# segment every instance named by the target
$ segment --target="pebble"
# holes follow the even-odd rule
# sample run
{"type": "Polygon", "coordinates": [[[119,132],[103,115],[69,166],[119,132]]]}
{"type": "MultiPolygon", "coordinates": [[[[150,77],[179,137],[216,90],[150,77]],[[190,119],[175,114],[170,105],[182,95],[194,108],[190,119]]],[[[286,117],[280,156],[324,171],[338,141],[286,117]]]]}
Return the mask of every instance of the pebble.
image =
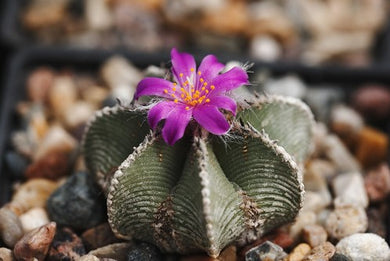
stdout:
{"type": "Polygon", "coordinates": [[[112,17],[111,12],[107,3],[105,0],[87,0],[85,4],[86,5],[85,10],[85,16],[87,23],[89,29],[92,30],[100,31],[109,29],[112,25],[112,17]]]}
{"type": "Polygon", "coordinates": [[[337,253],[335,253],[330,259],[330,261],[353,261],[352,259],[344,255],[337,253]]]}
{"type": "Polygon", "coordinates": [[[69,228],[61,228],[57,230],[53,240],[47,257],[48,260],[58,261],[67,260],[79,260],[80,257],[86,254],[84,246],[81,239],[69,228]]]}
{"type": "Polygon", "coordinates": [[[336,252],[354,260],[381,261],[386,261],[390,260],[390,249],[388,245],[384,239],[379,236],[375,234],[369,233],[358,233],[353,235],[346,237],[339,241],[336,247],[336,252]]]}
{"type": "Polygon", "coordinates": [[[371,202],[376,202],[384,200],[390,192],[390,170],[388,164],[382,164],[376,168],[371,170],[365,175],[364,180],[365,188],[370,201],[371,202]]]}
{"type": "Polygon", "coordinates": [[[297,239],[301,234],[303,228],[309,225],[312,225],[316,223],[316,214],[312,211],[301,211],[298,215],[294,224],[292,225],[291,226],[289,230],[290,236],[295,239],[297,239]]]}
{"type": "Polygon", "coordinates": [[[47,207],[50,218],[59,225],[71,227],[75,229],[87,229],[104,222],[107,218],[105,212],[106,208],[104,199],[102,197],[102,193],[93,180],[86,172],[77,172],[68,178],[66,182],[51,195],[47,202],[47,207]]]}
{"type": "Polygon", "coordinates": [[[45,157],[54,151],[59,151],[63,152],[68,153],[74,150],[77,145],[77,141],[64,129],[58,125],[53,125],[48,131],[48,132],[42,141],[34,154],[34,161],[41,159],[45,157]]]}
{"type": "Polygon", "coordinates": [[[93,255],[89,254],[88,254],[86,255],[85,255],[79,258],[79,261],[98,261],[101,260],[97,257],[93,255]]]}
{"type": "Polygon", "coordinates": [[[12,175],[14,179],[21,179],[23,176],[29,164],[29,160],[25,157],[18,153],[14,151],[9,151],[5,153],[5,157],[4,159],[8,169],[12,175]]]}
{"type": "Polygon", "coordinates": [[[253,248],[246,252],[245,256],[245,260],[248,261],[256,261],[275,260],[279,260],[285,257],[287,255],[286,254],[280,246],[269,241],[267,241],[258,246],[253,248]]]}
{"type": "Polygon", "coordinates": [[[141,243],[131,247],[127,256],[127,261],[158,261],[163,260],[162,255],[159,249],[155,246],[151,244],[145,243],[141,243]]]}
{"type": "Polygon", "coordinates": [[[13,255],[12,250],[2,247],[0,249],[0,260],[3,261],[12,261],[14,260],[14,256],[13,255]]]}
{"type": "Polygon", "coordinates": [[[108,95],[108,89],[100,86],[95,85],[89,86],[81,90],[81,98],[96,109],[101,107],[103,102],[106,98],[108,95]]]}
{"type": "Polygon", "coordinates": [[[30,179],[38,178],[42,178],[52,180],[57,180],[62,177],[69,175],[70,165],[70,161],[69,163],[70,158],[69,153],[62,151],[51,151],[51,152],[29,165],[25,172],[25,178],[30,179]]]}
{"type": "Polygon", "coordinates": [[[371,85],[369,86],[364,86],[357,90],[352,96],[352,103],[355,108],[366,118],[370,121],[376,121],[385,120],[390,114],[390,93],[389,89],[385,86],[379,86],[371,85]]]}
{"type": "Polygon", "coordinates": [[[330,193],[327,188],[322,192],[305,191],[304,200],[304,204],[301,210],[302,212],[312,211],[316,213],[318,213],[323,209],[330,205],[331,201],[331,197],[330,193]]]}
{"type": "Polygon", "coordinates": [[[388,137],[386,134],[374,129],[365,126],[359,135],[359,141],[357,145],[356,153],[356,157],[359,162],[366,168],[374,167],[381,163],[386,161],[386,159],[388,152],[388,143],[389,145],[388,137]]]}
{"type": "Polygon", "coordinates": [[[56,225],[54,222],[50,222],[50,223],[41,227],[35,229],[29,232],[22,237],[16,244],[14,250],[14,254],[17,260],[32,260],[35,258],[39,261],[43,261],[45,258],[49,250],[49,248],[53,240],[56,230],[56,225]]]}
{"type": "Polygon", "coordinates": [[[10,209],[6,206],[0,209],[0,236],[5,245],[12,248],[16,243],[23,235],[23,230],[22,225],[19,219],[15,213],[10,209]]]}
{"type": "Polygon", "coordinates": [[[296,98],[301,99],[305,96],[307,88],[305,84],[296,76],[293,75],[289,75],[279,79],[274,80],[270,80],[266,82],[263,88],[266,93],[271,94],[287,96],[295,97],[296,98]]]}
{"type": "Polygon", "coordinates": [[[364,184],[364,180],[361,174],[357,172],[351,173],[344,173],[339,175],[334,178],[332,182],[332,186],[335,196],[334,203],[336,207],[351,206],[359,206],[365,208],[368,206],[368,197],[365,188],[364,184]]]}
{"type": "Polygon", "coordinates": [[[292,251],[288,256],[286,261],[300,261],[311,251],[311,247],[307,244],[305,243],[301,243],[292,250],[292,251]]]}
{"type": "MultiPolygon", "coordinates": [[[[200,255],[195,255],[183,256],[178,260],[182,261],[218,261],[220,260],[211,257],[205,254],[198,254],[200,255]]],[[[172,259],[175,261],[178,259],[172,259]]]]}
{"type": "Polygon", "coordinates": [[[388,214],[387,204],[382,204],[379,208],[372,206],[374,207],[369,207],[366,212],[368,217],[368,228],[366,232],[369,233],[374,233],[384,238],[386,238],[387,232],[387,227],[385,221],[388,214]]]}
{"type": "Polygon", "coordinates": [[[237,247],[233,245],[226,247],[220,254],[217,259],[220,261],[237,261],[237,247]]]}
{"type": "Polygon", "coordinates": [[[25,233],[42,226],[49,223],[50,221],[47,214],[46,210],[43,208],[37,207],[29,210],[20,216],[19,218],[21,222],[23,229],[25,233]]]}
{"type": "Polygon", "coordinates": [[[101,70],[102,77],[111,89],[117,88],[121,86],[129,86],[135,88],[139,82],[143,77],[141,73],[135,66],[128,62],[125,58],[118,56],[114,56],[107,60],[104,64],[101,70]]]}
{"type": "Polygon", "coordinates": [[[130,248],[132,247],[132,243],[114,243],[94,250],[89,252],[88,254],[93,255],[99,258],[99,259],[108,258],[113,259],[119,261],[126,261],[129,259],[127,258],[130,248]]]}
{"type": "Polygon", "coordinates": [[[99,248],[110,244],[119,242],[120,240],[121,239],[116,238],[110,227],[108,223],[104,223],[89,229],[84,232],[81,236],[87,250],[91,250],[99,248]]]}
{"type": "Polygon", "coordinates": [[[311,175],[320,176],[326,179],[327,180],[333,177],[337,174],[336,168],[335,167],[330,161],[322,159],[316,159],[318,158],[312,160],[311,159],[306,167],[306,172],[305,176],[307,175],[311,175]]]}
{"type": "Polygon", "coordinates": [[[88,121],[89,118],[93,115],[95,111],[93,107],[89,104],[85,102],[79,101],[81,102],[77,102],[66,110],[63,117],[65,126],[70,129],[73,129],[83,124],[88,121]]]}
{"type": "Polygon", "coordinates": [[[364,208],[355,206],[351,206],[349,207],[341,207],[343,208],[338,207],[333,211],[330,214],[326,223],[326,229],[330,237],[338,239],[341,239],[347,236],[357,233],[365,232],[367,230],[368,224],[367,216],[364,208]]]}
{"type": "Polygon", "coordinates": [[[347,149],[338,137],[334,135],[328,135],[322,140],[322,144],[326,157],[333,163],[336,168],[337,172],[349,172],[360,171],[360,165],[347,149]]]}
{"type": "Polygon", "coordinates": [[[41,142],[43,138],[46,134],[49,129],[49,123],[45,114],[45,109],[42,104],[33,104],[29,109],[25,116],[25,120],[27,123],[27,132],[29,136],[31,142],[36,146],[41,142]]]}
{"type": "Polygon", "coordinates": [[[304,227],[302,231],[304,241],[308,243],[311,247],[315,247],[321,245],[321,244],[326,242],[327,238],[327,233],[325,229],[322,226],[314,224],[313,225],[309,225],[304,227]]]}
{"type": "Polygon", "coordinates": [[[282,52],[282,50],[280,44],[274,39],[268,36],[263,35],[259,35],[254,37],[251,41],[250,46],[250,53],[252,57],[263,61],[272,62],[277,60],[281,58],[282,52]]]}
{"type": "Polygon", "coordinates": [[[336,250],[334,245],[329,242],[325,242],[313,248],[310,252],[303,260],[304,261],[311,261],[328,260],[334,255],[336,250]]]}
{"type": "Polygon", "coordinates": [[[58,183],[45,179],[37,178],[29,180],[21,185],[13,196],[11,201],[8,206],[17,214],[15,215],[20,215],[25,212],[32,208],[37,207],[46,207],[46,202],[52,192],[58,187],[58,183]]]}
{"type": "Polygon", "coordinates": [[[56,76],[53,84],[49,91],[49,103],[51,106],[52,112],[57,118],[61,118],[63,114],[68,108],[72,106],[77,99],[77,88],[75,84],[74,79],[70,76],[56,76]]]}
{"type": "Polygon", "coordinates": [[[28,97],[31,101],[36,102],[42,103],[46,100],[48,93],[49,89],[52,85],[54,80],[54,74],[52,70],[48,68],[43,67],[33,70],[29,75],[27,81],[27,89],[28,97]]]}

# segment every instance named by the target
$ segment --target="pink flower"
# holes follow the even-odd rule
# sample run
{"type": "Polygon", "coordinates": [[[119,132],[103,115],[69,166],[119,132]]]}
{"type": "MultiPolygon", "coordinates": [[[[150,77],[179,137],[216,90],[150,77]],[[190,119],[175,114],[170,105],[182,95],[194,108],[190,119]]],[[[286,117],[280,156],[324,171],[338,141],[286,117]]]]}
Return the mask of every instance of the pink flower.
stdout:
{"type": "Polygon", "coordinates": [[[235,115],[236,109],[236,102],[231,98],[227,96],[227,92],[248,83],[248,74],[241,68],[235,67],[225,73],[219,74],[225,66],[219,62],[214,55],[207,55],[202,61],[197,71],[196,64],[193,56],[187,53],[179,53],[174,47],[171,52],[173,78],[174,82],[159,78],[148,77],[143,79],[138,85],[135,95],[135,99],[147,95],[152,95],[166,98],[150,109],[148,116],[149,125],[154,129],[161,120],[165,119],[165,123],[162,130],[162,135],[164,139],[169,145],[173,145],[176,141],[183,137],[186,128],[189,122],[193,119],[205,129],[211,133],[218,135],[224,134],[229,130],[230,126],[224,115],[219,109],[224,109],[230,111],[235,115]]]}

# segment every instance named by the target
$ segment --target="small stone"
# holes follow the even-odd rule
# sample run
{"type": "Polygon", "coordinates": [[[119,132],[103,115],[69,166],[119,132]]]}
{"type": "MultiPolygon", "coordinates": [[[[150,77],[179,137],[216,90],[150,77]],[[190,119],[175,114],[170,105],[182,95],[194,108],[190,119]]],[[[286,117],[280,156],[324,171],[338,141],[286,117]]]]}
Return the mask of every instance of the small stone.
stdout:
{"type": "Polygon", "coordinates": [[[64,117],[63,115],[65,126],[70,129],[73,129],[77,127],[82,124],[86,123],[90,117],[94,114],[95,111],[93,107],[89,104],[85,102],[76,102],[64,112],[64,117]]]}
{"type": "Polygon", "coordinates": [[[329,234],[329,236],[337,239],[341,239],[347,236],[357,233],[365,232],[367,230],[368,224],[367,216],[364,208],[356,206],[352,206],[348,207],[341,207],[343,208],[338,207],[332,212],[330,214],[326,223],[326,229],[329,234]]]}
{"type": "Polygon", "coordinates": [[[266,93],[279,95],[295,97],[295,98],[302,99],[304,96],[306,92],[307,87],[306,86],[298,77],[291,75],[276,80],[272,80],[265,83],[264,88],[264,90],[266,93]]]}
{"type": "Polygon", "coordinates": [[[388,245],[384,239],[379,236],[375,234],[369,233],[359,233],[346,237],[339,241],[336,247],[336,252],[344,255],[349,258],[353,260],[384,261],[390,260],[390,250],[388,245]]]}
{"type": "Polygon", "coordinates": [[[128,261],[127,256],[132,245],[131,243],[114,243],[116,244],[111,244],[94,250],[89,252],[88,254],[93,255],[99,258],[99,259],[108,258],[113,259],[119,261],[128,261]]]}
{"type": "Polygon", "coordinates": [[[29,74],[27,81],[27,91],[29,99],[34,102],[38,102],[43,103],[47,98],[48,93],[49,89],[52,85],[54,80],[54,74],[52,70],[48,68],[43,67],[41,68],[36,69],[29,74]]]}
{"type": "Polygon", "coordinates": [[[287,260],[288,261],[299,261],[303,260],[304,257],[311,251],[311,247],[307,244],[306,243],[302,243],[300,244],[294,248],[292,252],[288,255],[287,260]]]}
{"type": "Polygon", "coordinates": [[[385,86],[364,86],[355,92],[352,97],[352,103],[356,109],[358,111],[369,121],[378,121],[385,120],[390,114],[390,93],[389,89],[385,86]]]}
{"type": "Polygon", "coordinates": [[[37,178],[29,180],[21,185],[14,194],[10,203],[8,206],[18,215],[24,213],[30,209],[36,207],[46,207],[46,202],[52,192],[58,187],[58,183],[45,179],[37,178]]]}
{"type": "Polygon", "coordinates": [[[47,202],[47,207],[49,215],[53,221],[57,222],[58,225],[67,226],[77,229],[87,229],[104,222],[106,219],[105,208],[106,210],[105,202],[102,197],[102,193],[93,180],[86,172],[78,172],[69,177],[68,180],[51,195],[47,202]]]}
{"type": "Polygon", "coordinates": [[[347,257],[344,255],[337,253],[336,253],[331,257],[330,261],[354,261],[348,257],[347,257]]]}
{"type": "Polygon", "coordinates": [[[303,237],[304,241],[308,243],[311,247],[315,247],[321,245],[321,244],[326,242],[327,238],[327,233],[325,229],[322,226],[314,224],[313,225],[309,225],[304,227],[302,231],[303,233],[303,237]]]}
{"type": "Polygon", "coordinates": [[[127,259],[129,261],[158,261],[162,260],[162,255],[159,249],[155,246],[151,244],[145,243],[141,243],[131,247],[128,254],[127,259]]]}
{"type": "Polygon", "coordinates": [[[108,95],[103,101],[102,103],[102,107],[115,107],[113,106],[117,105],[117,102],[116,98],[111,95],[108,95]]]}
{"type": "Polygon", "coordinates": [[[361,164],[366,168],[373,167],[385,161],[387,157],[388,153],[388,136],[384,133],[372,128],[365,127],[359,134],[359,142],[357,146],[356,153],[356,157],[361,164]]]}
{"type": "Polygon", "coordinates": [[[53,113],[59,120],[63,114],[67,109],[73,105],[77,98],[77,88],[73,79],[69,76],[61,76],[55,78],[52,88],[50,88],[49,93],[49,102],[53,111],[53,113]]]}
{"type": "Polygon", "coordinates": [[[101,260],[97,257],[93,255],[89,254],[85,255],[81,257],[80,257],[79,261],[97,261],[101,260]]]}
{"type": "Polygon", "coordinates": [[[116,100],[117,102],[119,99],[120,104],[125,105],[130,104],[135,92],[135,89],[128,85],[120,85],[111,91],[110,96],[116,100]]]}
{"type": "Polygon", "coordinates": [[[270,62],[275,61],[281,58],[282,52],[281,46],[280,45],[277,41],[272,38],[268,36],[263,35],[259,35],[255,37],[251,40],[250,47],[250,52],[251,56],[257,59],[270,62]]]}
{"type": "Polygon", "coordinates": [[[34,104],[34,105],[30,107],[28,112],[25,116],[27,124],[27,131],[29,135],[31,141],[34,141],[34,145],[37,146],[40,143],[47,133],[49,129],[49,123],[46,115],[45,114],[45,109],[43,105],[41,104],[34,104]],[[35,144],[35,142],[38,143],[38,144],[35,144]]]}
{"type": "Polygon", "coordinates": [[[112,17],[111,12],[107,3],[105,0],[87,0],[85,4],[86,4],[85,16],[87,21],[88,26],[90,30],[105,30],[109,29],[112,25],[112,17]]]}
{"type": "Polygon", "coordinates": [[[364,185],[364,181],[362,175],[359,173],[345,173],[339,175],[334,178],[332,182],[332,186],[335,196],[334,203],[336,207],[351,206],[359,206],[365,208],[368,206],[368,199],[366,191],[364,185]]]}
{"type": "Polygon", "coordinates": [[[70,165],[69,161],[70,159],[69,153],[62,151],[53,151],[53,150],[45,156],[37,160],[30,165],[28,167],[25,173],[25,176],[27,179],[42,178],[53,180],[57,180],[62,177],[69,175],[70,165]]]}
{"type": "Polygon", "coordinates": [[[296,239],[301,235],[302,229],[308,225],[311,225],[316,223],[316,214],[312,211],[303,211],[299,213],[294,224],[292,225],[291,226],[289,230],[290,236],[295,239],[296,239]]]}
{"type": "Polygon", "coordinates": [[[2,247],[0,249],[0,260],[3,261],[12,261],[14,260],[14,256],[13,255],[12,250],[2,247]]]}
{"type": "Polygon", "coordinates": [[[323,193],[319,192],[305,191],[303,207],[301,211],[311,211],[317,213],[328,206],[331,202],[331,197],[330,193],[327,189],[323,191],[325,191],[328,193],[323,193]]]}
{"type": "Polygon", "coordinates": [[[327,225],[325,225],[331,212],[332,212],[332,210],[328,208],[321,210],[317,215],[317,223],[322,226],[324,227],[327,225]]]}
{"type": "Polygon", "coordinates": [[[335,166],[329,161],[321,159],[317,159],[310,160],[306,168],[306,173],[313,173],[312,175],[324,177],[325,179],[329,179],[335,176],[337,172],[335,166]]]}
{"type": "Polygon", "coordinates": [[[258,246],[253,248],[246,252],[245,256],[245,260],[248,261],[258,261],[275,260],[279,260],[285,257],[287,255],[286,254],[280,246],[273,243],[269,241],[267,241],[258,246]]]}
{"type": "Polygon", "coordinates": [[[106,98],[108,95],[108,89],[95,85],[91,85],[93,86],[88,86],[88,87],[81,90],[81,95],[82,99],[88,103],[95,108],[99,108],[101,107],[103,102],[106,98]]]}
{"type": "Polygon", "coordinates": [[[80,257],[86,254],[84,246],[81,239],[69,228],[60,228],[62,229],[57,229],[57,231],[52,242],[47,258],[49,260],[57,261],[68,260],[79,260],[80,257]]]}
{"type": "Polygon", "coordinates": [[[347,149],[338,137],[334,135],[328,135],[322,141],[322,146],[324,150],[325,156],[335,165],[337,172],[349,172],[360,171],[360,167],[358,162],[356,160],[347,149]]]}
{"type": "Polygon", "coordinates": [[[220,254],[217,259],[220,261],[236,261],[237,259],[237,247],[233,245],[224,249],[220,254]]]}
{"type": "Polygon", "coordinates": [[[303,260],[304,261],[313,261],[324,260],[328,260],[334,255],[336,250],[334,245],[329,242],[325,242],[313,248],[310,252],[303,260]]]}
{"type": "Polygon", "coordinates": [[[367,213],[368,221],[368,227],[366,232],[369,233],[373,233],[378,235],[384,238],[386,238],[387,232],[386,224],[385,223],[386,217],[388,214],[388,210],[386,205],[382,205],[381,208],[369,207],[366,212],[367,213]]]}
{"type": "Polygon", "coordinates": [[[147,77],[153,77],[164,78],[167,74],[168,72],[166,68],[161,68],[163,67],[153,65],[149,65],[143,72],[144,76],[147,77]]]}
{"type": "Polygon", "coordinates": [[[388,165],[386,164],[381,164],[381,165],[374,169],[368,172],[368,173],[364,178],[364,182],[366,191],[370,200],[370,202],[376,202],[384,200],[390,192],[390,170],[388,165]]]}
{"type": "Polygon", "coordinates": [[[0,210],[0,237],[5,244],[7,246],[12,248],[16,243],[23,235],[23,230],[22,225],[19,219],[12,210],[7,207],[2,207],[0,210]]]}
{"type": "Polygon", "coordinates": [[[129,86],[134,89],[142,78],[142,75],[138,69],[124,58],[119,56],[114,56],[105,62],[102,68],[101,72],[103,78],[111,89],[114,89],[121,86],[129,86]]]}
{"type": "Polygon", "coordinates": [[[60,151],[65,153],[69,153],[75,149],[77,145],[77,141],[59,125],[53,125],[49,130],[37,149],[34,155],[34,161],[38,160],[48,155],[54,151],[60,151]]]}
{"type": "Polygon", "coordinates": [[[18,153],[13,151],[7,151],[5,155],[5,159],[4,159],[9,171],[11,172],[12,176],[16,179],[20,179],[23,177],[24,173],[28,166],[29,162],[29,160],[25,157],[18,153]]]}
{"type": "Polygon", "coordinates": [[[205,254],[201,254],[197,255],[183,256],[178,260],[183,261],[218,261],[220,260],[211,257],[205,254]]]}
{"type": "Polygon", "coordinates": [[[40,261],[44,260],[49,250],[50,244],[52,243],[56,230],[56,225],[53,221],[51,223],[35,229],[29,232],[22,237],[16,244],[14,250],[14,254],[17,260],[32,260],[35,258],[40,261]]]}
{"type": "Polygon", "coordinates": [[[19,217],[23,228],[24,232],[28,232],[32,230],[40,227],[50,222],[46,211],[44,208],[36,207],[38,208],[33,208],[29,210],[23,214],[19,217]]]}
{"type": "Polygon", "coordinates": [[[110,227],[108,223],[105,223],[89,229],[84,232],[81,236],[87,250],[91,250],[99,248],[110,244],[119,242],[120,240],[116,238],[110,227]]]}

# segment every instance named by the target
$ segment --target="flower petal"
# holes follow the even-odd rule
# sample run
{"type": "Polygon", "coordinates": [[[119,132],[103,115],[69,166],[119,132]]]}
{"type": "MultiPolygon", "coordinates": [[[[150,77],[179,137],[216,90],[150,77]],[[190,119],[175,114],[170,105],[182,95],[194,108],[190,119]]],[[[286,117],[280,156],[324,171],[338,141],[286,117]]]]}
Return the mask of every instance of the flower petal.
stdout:
{"type": "Polygon", "coordinates": [[[177,105],[177,104],[171,101],[163,101],[156,104],[156,105],[151,108],[148,114],[148,122],[151,128],[155,129],[158,123],[162,120],[167,118],[172,111],[177,105]]]}
{"type": "Polygon", "coordinates": [[[196,121],[204,128],[208,131],[214,134],[219,135],[224,134],[229,130],[230,126],[224,115],[215,106],[203,105],[204,106],[199,106],[193,109],[193,116],[196,121]]]}
{"type": "Polygon", "coordinates": [[[224,73],[219,75],[212,81],[212,85],[216,86],[215,87],[215,93],[227,91],[237,88],[243,85],[248,83],[248,76],[244,69],[243,69],[239,67],[235,67],[230,70],[224,73]]]}
{"type": "Polygon", "coordinates": [[[164,93],[164,90],[168,90],[173,87],[173,83],[164,79],[152,77],[146,77],[138,83],[136,91],[133,98],[137,99],[142,96],[149,95],[153,95],[172,99],[170,98],[172,97],[168,94],[164,93]]]}
{"type": "Polygon", "coordinates": [[[210,83],[222,70],[225,66],[224,64],[220,63],[214,55],[207,55],[202,61],[199,67],[198,72],[201,72],[201,76],[206,82],[210,83]]]}
{"type": "Polygon", "coordinates": [[[176,50],[176,48],[171,49],[172,70],[172,71],[177,80],[180,84],[182,84],[180,73],[183,73],[183,78],[186,79],[187,77],[191,78],[191,75],[194,75],[196,70],[196,64],[195,60],[193,56],[187,53],[181,53],[176,50]]]}
{"type": "Polygon", "coordinates": [[[210,106],[216,106],[217,108],[221,108],[229,111],[233,113],[234,116],[236,113],[237,106],[235,100],[229,97],[225,96],[215,96],[211,98],[210,97],[210,102],[207,104],[210,106]]]}
{"type": "Polygon", "coordinates": [[[183,137],[186,128],[188,124],[191,119],[192,114],[192,110],[186,110],[185,108],[186,106],[182,104],[176,104],[175,108],[173,108],[167,117],[162,131],[162,135],[164,139],[167,144],[172,145],[178,140],[183,137]]]}

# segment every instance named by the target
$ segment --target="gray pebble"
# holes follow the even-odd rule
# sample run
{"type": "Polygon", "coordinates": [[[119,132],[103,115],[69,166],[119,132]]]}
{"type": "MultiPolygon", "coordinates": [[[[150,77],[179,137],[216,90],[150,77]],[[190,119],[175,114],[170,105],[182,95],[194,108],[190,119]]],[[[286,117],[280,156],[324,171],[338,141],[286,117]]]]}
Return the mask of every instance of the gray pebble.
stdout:
{"type": "Polygon", "coordinates": [[[18,153],[17,153],[13,151],[10,151],[5,154],[5,161],[9,170],[15,179],[20,179],[22,178],[29,163],[28,159],[27,159],[18,153]]]}
{"type": "Polygon", "coordinates": [[[128,254],[128,261],[158,261],[163,260],[160,251],[156,246],[146,243],[143,242],[131,248],[128,254]]]}
{"type": "Polygon", "coordinates": [[[269,241],[267,241],[262,244],[251,249],[245,254],[245,261],[251,261],[280,260],[287,255],[280,246],[269,241]]]}
{"type": "Polygon", "coordinates": [[[78,172],[70,177],[62,186],[55,191],[53,193],[48,200],[47,207],[49,215],[53,221],[57,222],[58,225],[67,226],[77,229],[87,229],[104,222],[106,219],[105,208],[106,210],[105,202],[102,197],[102,193],[93,180],[86,172],[78,172]]]}
{"type": "Polygon", "coordinates": [[[24,234],[23,230],[22,225],[19,219],[13,211],[6,207],[4,207],[0,209],[0,236],[1,238],[8,247],[13,247],[16,243],[23,235],[24,234]]]}

